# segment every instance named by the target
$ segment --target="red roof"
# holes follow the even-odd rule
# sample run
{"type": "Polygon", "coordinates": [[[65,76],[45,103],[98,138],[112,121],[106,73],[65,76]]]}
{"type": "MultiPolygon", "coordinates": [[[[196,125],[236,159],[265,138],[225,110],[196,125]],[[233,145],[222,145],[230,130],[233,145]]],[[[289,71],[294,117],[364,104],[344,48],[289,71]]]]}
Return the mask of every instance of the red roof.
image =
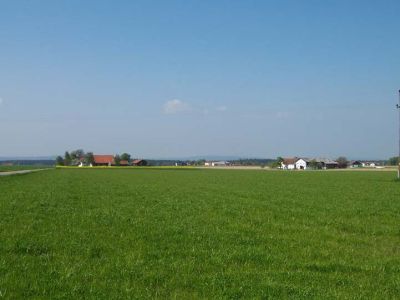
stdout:
{"type": "Polygon", "coordinates": [[[120,163],[120,165],[127,165],[130,163],[126,160],[121,160],[120,163]]]}
{"type": "Polygon", "coordinates": [[[286,165],[291,164],[295,164],[298,159],[299,158],[295,157],[293,158],[285,158],[283,159],[283,163],[286,165]]]}
{"type": "Polygon", "coordinates": [[[112,164],[114,161],[114,156],[112,155],[93,155],[94,157],[94,162],[100,164],[112,164]]]}
{"type": "Polygon", "coordinates": [[[136,159],[131,162],[134,164],[135,164],[139,163],[143,161],[142,159],[136,159]]]}

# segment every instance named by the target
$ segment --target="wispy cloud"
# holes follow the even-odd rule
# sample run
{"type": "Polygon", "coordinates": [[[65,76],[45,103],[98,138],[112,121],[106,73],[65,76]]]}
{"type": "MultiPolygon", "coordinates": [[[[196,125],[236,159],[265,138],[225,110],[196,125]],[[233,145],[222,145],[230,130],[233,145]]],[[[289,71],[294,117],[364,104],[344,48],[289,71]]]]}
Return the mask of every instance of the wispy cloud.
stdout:
{"type": "Polygon", "coordinates": [[[163,107],[163,112],[166,114],[175,114],[185,112],[187,112],[191,110],[191,108],[189,104],[178,99],[174,99],[166,102],[163,107]]]}

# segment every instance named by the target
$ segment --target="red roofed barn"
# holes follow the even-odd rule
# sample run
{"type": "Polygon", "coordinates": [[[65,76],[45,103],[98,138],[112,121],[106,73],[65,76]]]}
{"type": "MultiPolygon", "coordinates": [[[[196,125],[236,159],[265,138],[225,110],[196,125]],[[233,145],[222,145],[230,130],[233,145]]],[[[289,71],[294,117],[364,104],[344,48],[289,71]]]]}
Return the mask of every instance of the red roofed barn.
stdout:
{"type": "Polygon", "coordinates": [[[114,164],[114,156],[112,155],[94,155],[94,166],[110,166],[114,164]]]}

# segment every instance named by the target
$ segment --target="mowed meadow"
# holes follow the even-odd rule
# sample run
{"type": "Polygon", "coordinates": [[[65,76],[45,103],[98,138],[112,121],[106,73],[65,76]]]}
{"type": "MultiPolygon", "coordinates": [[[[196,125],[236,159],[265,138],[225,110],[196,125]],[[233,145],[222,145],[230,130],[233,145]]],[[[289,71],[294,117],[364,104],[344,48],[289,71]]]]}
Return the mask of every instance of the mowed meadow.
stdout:
{"type": "Polygon", "coordinates": [[[26,175],[0,178],[0,298],[68,298],[72,299],[171,298],[175,299],[222,298],[373,298],[386,299],[400,297],[400,182],[395,182],[395,172],[288,172],[251,170],[152,169],[60,169],[43,171],[26,175]]]}

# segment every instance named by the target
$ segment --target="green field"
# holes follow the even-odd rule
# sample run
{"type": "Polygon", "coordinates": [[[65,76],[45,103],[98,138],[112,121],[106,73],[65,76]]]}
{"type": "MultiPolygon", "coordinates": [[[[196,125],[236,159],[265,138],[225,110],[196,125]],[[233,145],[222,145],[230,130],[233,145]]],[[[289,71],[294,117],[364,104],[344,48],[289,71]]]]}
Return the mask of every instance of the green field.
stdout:
{"type": "Polygon", "coordinates": [[[400,183],[394,180],[395,172],[294,172],[234,170],[158,169],[58,169],[25,175],[0,178],[0,298],[67,298],[71,299],[172,298],[179,299],[220,298],[370,298],[383,299],[398,298],[400,294],[400,183]]]}

